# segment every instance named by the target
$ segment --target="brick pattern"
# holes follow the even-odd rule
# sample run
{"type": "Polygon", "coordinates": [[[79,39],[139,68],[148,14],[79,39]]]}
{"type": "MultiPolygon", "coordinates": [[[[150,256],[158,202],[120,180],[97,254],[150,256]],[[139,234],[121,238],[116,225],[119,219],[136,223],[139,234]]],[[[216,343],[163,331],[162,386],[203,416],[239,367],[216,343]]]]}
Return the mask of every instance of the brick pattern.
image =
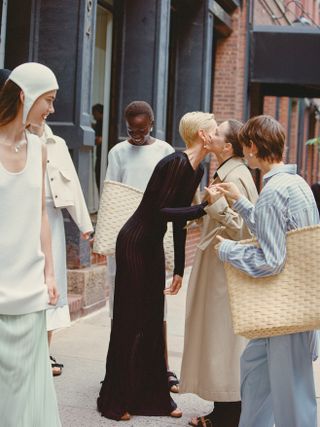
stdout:
{"type": "MultiPolygon", "coordinates": [[[[243,7],[235,12],[232,18],[233,33],[227,38],[218,40],[216,47],[216,57],[214,75],[214,87],[213,110],[218,122],[231,118],[241,119],[243,111],[245,55],[246,29],[246,2],[244,2],[243,7]]],[[[291,163],[296,163],[298,156],[298,113],[297,102],[293,99],[291,113],[289,107],[291,101],[287,98],[281,98],[277,101],[277,97],[264,97],[264,113],[277,117],[290,137],[290,146],[286,149],[285,157],[291,163]]],[[[253,22],[257,25],[287,25],[301,15],[301,9],[292,3],[286,19],[282,14],[283,2],[276,0],[266,0],[262,3],[258,1],[253,2],[253,22]]],[[[317,147],[302,147],[302,158],[300,164],[300,172],[310,184],[319,178],[319,169],[318,165],[319,155],[317,147]]],[[[320,15],[319,6],[315,0],[303,1],[304,10],[318,23],[320,15]]],[[[314,136],[308,134],[310,112],[306,109],[304,121],[304,141],[314,136]]],[[[212,159],[210,170],[211,174],[216,169],[216,163],[212,159]]],[[[319,121],[317,121],[315,135],[319,135],[319,121]]]]}
{"type": "Polygon", "coordinates": [[[213,111],[218,122],[233,118],[241,120],[243,110],[244,88],[245,53],[246,33],[246,26],[245,1],[242,8],[235,11],[232,17],[232,25],[233,31],[229,37],[218,39],[216,44],[214,78],[213,89],[213,111]]]}
{"type": "MultiPolygon", "coordinates": [[[[219,123],[230,118],[241,120],[243,116],[245,87],[244,83],[246,39],[246,7],[247,1],[243,1],[243,6],[235,11],[232,17],[232,27],[233,31],[229,37],[216,40],[215,59],[215,66],[213,72],[213,110],[216,119],[219,123]]],[[[283,97],[278,100],[279,106],[277,110],[277,97],[264,97],[264,113],[274,116],[278,115],[278,119],[284,127],[291,143],[285,147],[284,160],[290,163],[296,163],[298,156],[298,101],[283,97]]],[[[265,7],[260,1],[254,1],[253,22],[260,25],[286,25],[297,17],[301,15],[301,10],[292,3],[286,18],[282,16],[280,0],[264,0],[265,7]]],[[[319,152],[317,147],[303,147],[303,152],[300,173],[310,183],[320,179],[319,152]]],[[[196,242],[200,235],[200,229],[192,229],[188,234],[186,250],[186,256],[187,265],[191,264],[194,255],[196,242]]],[[[320,12],[315,0],[303,1],[306,12],[313,18],[316,23],[320,23],[320,12]]],[[[306,110],[304,124],[304,141],[311,137],[308,133],[309,114],[306,110]]],[[[217,167],[216,158],[212,156],[210,164],[210,176],[212,176],[217,167]]],[[[315,135],[320,135],[320,124],[317,120],[315,135]]]]}

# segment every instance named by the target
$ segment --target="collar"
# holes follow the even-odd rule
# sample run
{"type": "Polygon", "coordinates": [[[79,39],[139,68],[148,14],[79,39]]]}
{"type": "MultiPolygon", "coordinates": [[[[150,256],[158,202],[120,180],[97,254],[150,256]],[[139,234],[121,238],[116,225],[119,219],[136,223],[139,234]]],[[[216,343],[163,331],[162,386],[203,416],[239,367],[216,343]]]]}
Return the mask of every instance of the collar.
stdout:
{"type": "Polygon", "coordinates": [[[245,164],[242,158],[238,157],[230,157],[230,158],[223,162],[219,167],[216,172],[216,174],[222,182],[223,181],[224,181],[227,175],[233,170],[238,167],[245,164]]]}
{"type": "Polygon", "coordinates": [[[45,129],[44,133],[45,135],[46,143],[56,143],[56,140],[52,131],[50,127],[46,124],[45,125],[45,129]]]}
{"type": "Polygon", "coordinates": [[[295,164],[287,164],[276,167],[275,167],[269,171],[269,172],[264,175],[263,180],[264,184],[265,184],[274,176],[281,173],[285,173],[292,174],[292,175],[297,174],[297,165],[295,164]]]}

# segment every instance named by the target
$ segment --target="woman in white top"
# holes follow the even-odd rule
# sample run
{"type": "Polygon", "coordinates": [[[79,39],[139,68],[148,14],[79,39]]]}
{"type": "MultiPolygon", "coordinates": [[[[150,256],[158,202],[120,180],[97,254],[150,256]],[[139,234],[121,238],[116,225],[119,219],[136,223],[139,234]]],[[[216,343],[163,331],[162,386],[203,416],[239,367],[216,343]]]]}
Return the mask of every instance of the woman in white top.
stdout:
{"type": "Polygon", "coordinates": [[[61,426],[49,360],[45,318],[45,311],[48,305],[56,305],[59,296],[55,280],[51,248],[51,236],[45,204],[44,183],[46,164],[46,150],[37,136],[25,134],[25,127],[31,123],[40,126],[48,115],[54,111],[53,104],[58,86],[55,76],[48,67],[35,63],[28,63],[18,66],[13,70],[0,95],[0,198],[1,202],[0,217],[0,333],[1,340],[0,353],[0,403],[1,425],[8,427],[27,427],[36,426],[57,427],[61,426]]]}
{"type": "MultiPolygon", "coordinates": [[[[154,121],[154,114],[150,105],[143,101],[132,101],[125,109],[124,115],[127,127],[128,139],[117,144],[110,150],[108,157],[108,166],[106,174],[106,179],[123,183],[144,191],[154,170],[158,162],[168,155],[174,152],[173,147],[166,142],[152,137],[150,134],[152,130],[154,121]]],[[[113,318],[114,287],[116,267],[114,256],[109,256],[108,261],[107,270],[108,274],[109,292],[109,311],[111,319],[113,318]]],[[[170,371],[168,360],[167,350],[166,317],[164,320],[164,332],[169,386],[172,392],[178,392],[178,381],[174,373],[170,371]]]]}

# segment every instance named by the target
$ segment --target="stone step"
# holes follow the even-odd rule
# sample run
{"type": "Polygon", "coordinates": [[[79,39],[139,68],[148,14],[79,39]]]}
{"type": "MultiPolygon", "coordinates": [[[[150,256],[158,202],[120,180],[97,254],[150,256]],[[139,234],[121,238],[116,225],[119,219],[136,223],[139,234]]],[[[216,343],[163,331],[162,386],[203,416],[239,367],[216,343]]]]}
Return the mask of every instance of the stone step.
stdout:
{"type": "Polygon", "coordinates": [[[81,317],[82,315],[83,307],[84,303],[82,294],[77,294],[71,293],[73,294],[68,293],[68,302],[70,314],[70,317],[72,321],[77,319],[81,317]]]}
{"type": "Polygon", "coordinates": [[[106,303],[106,294],[107,290],[106,275],[106,265],[94,265],[90,267],[79,269],[69,269],[67,273],[68,275],[68,301],[71,319],[74,320],[93,312],[103,307],[106,303]]]}

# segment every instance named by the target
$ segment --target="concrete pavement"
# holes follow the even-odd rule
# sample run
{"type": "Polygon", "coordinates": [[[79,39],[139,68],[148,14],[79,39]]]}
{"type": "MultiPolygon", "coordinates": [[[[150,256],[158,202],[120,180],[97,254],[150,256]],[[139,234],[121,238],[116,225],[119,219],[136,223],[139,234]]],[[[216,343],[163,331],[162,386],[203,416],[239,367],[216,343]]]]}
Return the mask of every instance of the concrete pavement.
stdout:
{"type": "MultiPolygon", "coordinates": [[[[205,401],[192,394],[184,395],[172,395],[183,412],[183,417],[179,419],[173,419],[169,417],[134,417],[128,422],[120,423],[101,417],[96,410],[96,400],[100,386],[100,382],[104,376],[105,362],[110,330],[110,323],[107,307],[93,314],[74,322],[70,328],[57,332],[54,337],[51,352],[59,362],[64,363],[64,370],[61,376],[54,379],[56,387],[62,423],[63,427],[110,427],[122,425],[129,427],[154,427],[187,426],[191,416],[209,413],[212,406],[210,402],[205,401]]],[[[183,346],[183,340],[186,288],[186,282],[177,296],[168,297],[168,339],[169,355],[171,368],[179,375],[183,346]]],[[[320,362],[318,361],[315,365],[318,399],[320,396],[320,362]]],[[[318,426],[320,427],[320,416],[318,415],[318,426]]]]}

